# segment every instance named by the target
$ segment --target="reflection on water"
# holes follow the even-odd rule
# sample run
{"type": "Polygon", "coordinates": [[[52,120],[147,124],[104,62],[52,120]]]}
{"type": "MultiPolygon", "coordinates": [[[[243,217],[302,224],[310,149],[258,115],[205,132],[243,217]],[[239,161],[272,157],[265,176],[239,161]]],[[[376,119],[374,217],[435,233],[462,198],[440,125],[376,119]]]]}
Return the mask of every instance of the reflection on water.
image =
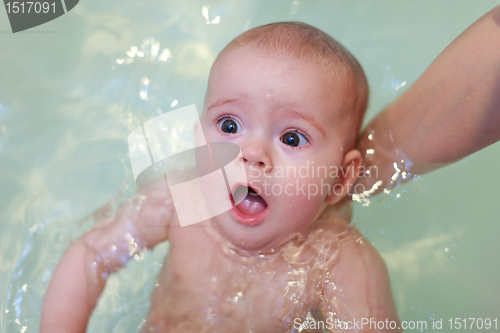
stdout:
{"type": "MultiPolygon", "coordinates": [[[[42,298],[52,271],[65,248],[93,223],[80,221],[122,190],[122,199],[131,196],[135,190],[128,157],[127,138],[129,133],[141,123],[173,108],[194,104],[201,110],[210,66],[216,55],[233,37],[249,28],[274,21],[299,20],[316,26],[331,34],[353,52],[365,69],[371,87],[371,99],[367,119],[409,87],[442,49],[479,16],[497,4],[494,0],[468,2],[457,6],[450,0],[436,3],[432,1],[396,2],[386,0],[344,1],[275,1],[271,2],[215,0],[211,1],[87,1],[81,3],[68,14],[35,29],[57,32],[48,34],[1,34],[2,50],[0,56],[0,247],[0,332],[37,332],[42,298]]],[[[385,257],[391,277],[394,294],[402,320],[427,317],[493,316],[492,309],[499,309],[498,258],[500,250],[494,237],[499,231],[495,184],[499,184],[498,163],[499,149],[496,145],[463,161],[372,199],[370,206],[355,205],[354,223],[385,257]]],[[[165,244],[137,258],[123,271],[111,278],[89,326],[89,332],[133,332],[140,324],[148,307],[148,297],[169,245],[165,244]]],[[[10,30],[4,12],[0,30],[10,30]]]]}

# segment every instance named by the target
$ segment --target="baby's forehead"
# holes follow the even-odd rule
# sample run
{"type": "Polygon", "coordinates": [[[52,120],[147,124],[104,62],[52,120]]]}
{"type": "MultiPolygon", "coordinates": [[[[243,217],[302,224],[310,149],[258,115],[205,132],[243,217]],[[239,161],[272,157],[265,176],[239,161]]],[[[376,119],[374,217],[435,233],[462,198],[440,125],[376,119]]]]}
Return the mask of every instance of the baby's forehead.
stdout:
{"type": "Polygon", "coordinates": [[[352,72],[344,65],[339,61],[333,61],[314,54],[307,56],[300,56],[294,53],[284,54],[270,52],[268,49],[253,45],[244,45],[246,46],[236,48],[220,53],[214,64],[210,73],[209,82],[209,86],[214,80],[219,81],[237,75],[240,80],[245,80],[245,76],[264,75],[271,79],[271,74],[280,75],[285,78],[289,77],[288,72],[299,72],[301,76],[298,80],[304,80],[314,78],[321,79],[325,85],[332,85],[346,87],[345,94],[353,90],[355,81],[352,72]]]}
{"type": "Polygon", "coordinates": [[[266,87],[274,91],[283,93],[289,91],[292,95],[293,91],[301,94],[301,87],[317,96],[319,91],[323,92],[322,97],[325,101],[334,95],[343,100],[356,92],[354,81],[346,68],[338,62],[334,64],[326,63],[321,59],[299,57],[294,54],[276,54],[257,46],[251,45],[246,45],[222,53],[214,65],[210,74],[209,85],[209,92],[213,93],[220,89],[225,89],[229,86],[230,90],[241,88],[243,89],[251,83],[253,88],[260,86],[266,87]]]}
{"type": "Polygon", "coordinates": [[[302,48],[292,45],[286,48],[285,52],[272,46],[266,45],[246,44],[239,46],[226,48],[220,52],[215,61],[212,68],[230,67],[237,63],[240,65],[244,63],[247,65],[256,64],[256,58],[261,59],[275,60],[281,63],[287,63],[304,68],[308,65],[313,64],[319,66],[323,72],[329,71],[333,71],[337,74],[349,75],[353,71],[335,56],[322,54],[316,50],[303,50],[302,48]]]}
{"type": "Polygon", "coordinates": [[[261,57],[272,60],[270,66],[262,65],[262,59],[254,63],[255,58],[237,59],[242,54],[231,54],[225,61],[220,63],[218,69],[212,73],[214,77],[210,81],[207,96],[209,105],[221,100],[234,100],[240,105],[232,104],[239,109],[250,110],[259,105],[262,109],[261,115],[270,115],[269,119],[281,116],[285,117],[291,115],[309,120],[316,117],[316,121],[333,120],[338,123],[340,111],[346,109],[355,97],[356,91],[352,85],[347,84],[347,80],[341,79],[330,80],[322,67],[302,59],[275,57],[261,52],[261,57]],[[295,73],[291,74],[286,70],[293,68],[295,73]],[[275,65],[282,68],[268,70],[275,65]],[[326,116],[325,110],[330,110],[326,116]],[[301,112],[293,112],[297,109],[301,112]]]}

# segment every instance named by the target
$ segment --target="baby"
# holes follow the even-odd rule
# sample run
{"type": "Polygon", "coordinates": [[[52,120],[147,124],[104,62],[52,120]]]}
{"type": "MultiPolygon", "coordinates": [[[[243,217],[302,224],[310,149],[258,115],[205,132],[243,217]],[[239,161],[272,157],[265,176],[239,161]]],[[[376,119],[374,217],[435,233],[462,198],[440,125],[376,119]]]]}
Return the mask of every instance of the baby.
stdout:
{"type": "MultiPolygon", "coordinates": [[[[276,23],[251,29],[237,37],[220,53],[211,70],[201,123],[207,142],[232,142],[240,147],[248,179],[248,195],[228,212],[191,226],[181,228],[168,191],[143,190],[120,207],[114,216],[104,220],[84,235],[67,250],[55,271],[44,300],[40,332],[84,332],[89,317],[103,289],[107,276],[121,267],[136,253],[166,239],[170,241],[170,250],[151,300],[150,312],[141,330],[147,332],[323,332],[401,332],[385,266],[373,247],[351,226],[348,199],[357,178],[362,156],[355,143],[367,102],[368,88],[362,69],[352,55],[330,37],[317,29],[302,23],[276,23]],[[283,170],[298,170],[314,163],[315,176],[301,177],[299,173],[283,174],[283,170]],[[311,194],[310,188],[321,189],[311,194]],[[332,176],[332,167],[339,171],[332,176]]],[[[383,136],[377,141],[381,123],[391,127],[390,116],[364,131],[358,147],[368,148],[388,139],[383,136]]],[[[441,165],[471,152],[459,147],[454,150],[463,152],[439,160],[421,159],[422,163],[402,165],[404,172],[413,173],[412,165],[441,165]]],[[[476,149],[498,140],[498,133],[477,140],[476,149]]],[[[373,179],[361,181],[370,185],[379,179],[372,173],[373,179]]],[[[401,150],[395,149],[395,158],[401,158],[401,150]]],[[[385,147],[392,147],[393,139],[385,147]]]]}
{"type": "MultiPolygon", "coordinates": [[[[168,194],[161,191],[144,191],[125,204],[107,224],[86,234],[64,256],[50,284],[61,288],[70,274],[81,280],[81,287],[70,301],[74,312],[74,303],[86,305],[85,311],[75,313],[71,320],[59,316],[56,322],[42,321],[42,331],[50,332],[56,323],[67,322],[67,331],[83,331],[89,314],[104,284],[104,276],[120,267],[133,253],[165,239],[170,240],[170,252],[158,280],[158,286],[152,296],[150,313],[143,328],[143,332],[294,332],[311,316],[333,324],[366,318],[378,321],[398,321],[385,266],[370,244],[352,226],[337,205],[347,194],[356,180],[361,153],[353,149],[367,103],[368,91],[366,79],[360,66],[349,52],[323,32],[303,23],[277,23],[255,28],[237,37],[220,54],[212,67],[203,111],[200,120],[207,142],[232,142],[240,147],[247,174],[249,193],[244,200],[228,212],[190,227],[180,227],[168,194]],[[278,176],[278,170],[298,169],[313,163],[316,169],[326,166],[329,173],[319,172],[319,177],[278,176]],[[318,193],[305,193],[312,182],[318,186],[318,193]],[[340,170],[337,177],[330,177],[331,166],[340,170]],[[290,194],[275,195],[278,187],[290,194]],[[273,191],[265,188],[268,183],[273,191]]],[[[58,307],[69,309],[59,300],[60,294],[52,294],[49,287],[43,313],[56,312],[58,307]]],[[[305,324],[302,331],[310,331],[305,324]]]]}

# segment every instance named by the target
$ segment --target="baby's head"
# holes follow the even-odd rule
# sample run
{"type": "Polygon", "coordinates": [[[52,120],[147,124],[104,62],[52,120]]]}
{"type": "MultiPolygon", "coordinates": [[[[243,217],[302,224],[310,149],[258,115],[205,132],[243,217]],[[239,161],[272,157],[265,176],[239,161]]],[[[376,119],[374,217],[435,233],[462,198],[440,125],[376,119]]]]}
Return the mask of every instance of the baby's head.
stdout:
{"type": "Polygon", "coordinates": [[[321,31],[304,23],[284,22],[257,27],[238,36],[219,54],[211,70],[201,122],[207,141],[225,141],[240,145],[250,187],[261,196],[249,195],[238,206],[214,219],[224,236],[235,245],[246,250],[258,250],[277,246],[298,232],[305,230],[327,206],[339,202],[354,184],[361,159],[360,153],[353,149],[366,107],[368,95],[368,86],[361,66],[349,52],[333,39],[321,31]]]}

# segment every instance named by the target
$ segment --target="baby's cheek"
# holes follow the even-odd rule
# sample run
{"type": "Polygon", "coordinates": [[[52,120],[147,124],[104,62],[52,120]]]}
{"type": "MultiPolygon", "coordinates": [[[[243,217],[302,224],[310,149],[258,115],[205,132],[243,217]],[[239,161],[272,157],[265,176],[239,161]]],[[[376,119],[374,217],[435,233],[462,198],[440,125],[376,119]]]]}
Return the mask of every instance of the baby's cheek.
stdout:
{"type": "Polygon", "coordinates": [[[318,201],[322,201],[332,188],[330,179],[323,179],[323,178],[308,176],[310,177],[300,177],[284,179],[281,183],[283,190],[281,195],[285,196],[298,203],[306,204],[315,206],[318,201]]]}
{"type": "MultiPolygon", "coordinates": [[[[301,221],[301,224],[308,222],[312,222],[312,219],[320,208],[326,194],[322,192],[321,185],[322,183],[320,179],[308,178],[288,178],[278,183],[283,192],[279,195],[277,189],[274,194],[276,198],[283,210],[283,215],[292,220],[297,221],[301,221]]],[[[272,186],[276,189],[278,185],[272,186]]]]}

